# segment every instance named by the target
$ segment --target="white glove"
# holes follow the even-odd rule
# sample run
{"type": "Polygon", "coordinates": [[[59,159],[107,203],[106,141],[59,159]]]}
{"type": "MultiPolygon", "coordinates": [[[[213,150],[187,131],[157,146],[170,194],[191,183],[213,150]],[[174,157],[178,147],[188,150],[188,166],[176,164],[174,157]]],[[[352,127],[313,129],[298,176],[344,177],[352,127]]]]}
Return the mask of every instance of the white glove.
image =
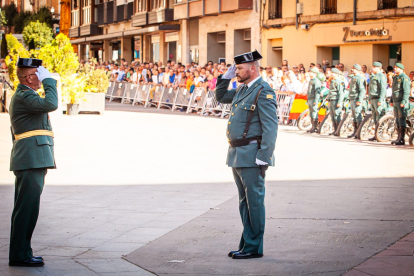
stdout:
{"type": "Polygon", "coordinates": [[[256,158],[256,163],[255,161],[256,165],[260,165],[258,166],[263,165],[267,165],[269,164],[256,158]]]}
{"type": "Polygon", "coordinates": [[[224,79],[232,79],[237,76],[236,75],[235,73],[236,69],[237,69],[235,64],[233,64],[222,77],[224,79]]]}
{"type": "Polygon", "coordinates": [[[48,78],[52,78],[51,74],[47,69],[42,66],[41,66],[37,68],[37,72],[35,73],[40,81],[42,82],[44,79],[48,78]]]}

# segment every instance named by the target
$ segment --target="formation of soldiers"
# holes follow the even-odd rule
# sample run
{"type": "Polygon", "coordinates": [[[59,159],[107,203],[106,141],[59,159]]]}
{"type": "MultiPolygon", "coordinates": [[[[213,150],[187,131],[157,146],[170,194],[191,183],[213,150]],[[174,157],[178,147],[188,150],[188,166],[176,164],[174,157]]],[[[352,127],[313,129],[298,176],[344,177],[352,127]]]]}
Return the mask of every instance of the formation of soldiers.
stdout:
{"type": "MultiPolygon", "coordinates": [[[[349,89],[349,99],[353,120],[354,132],[348,138],[357,138],[356,133],[362,122],[362,106],[363,100],[367,93],[374,123],[376,127],[379,120],[385,114],[387,83],[387,79],[386,75],[382,73],[382,66],[381,62],[374,62],[372,66],[372,74],[368,85],[360,64],[354,64],[351,70],[349,89]]],[[[406,121],[408,113],[411,81],[409,77],[404,73],[404,65],[398,62],[394,67],[395,74],[393,78],[392,89],[392,94],[389,105],[393,106],[394,115],[396,119],[396,130],[398,134],[398,138],[391,143],[394,145],[405,145],[406,121]]],[[[339,125],[344,105],[344,99],[347,91],[344,78],[338,69],[333,68],[327,98],[329,105],[329,114],[332,120],[333,130],[329,135],[340,136],[339,125]]],[[[313,133],[317,131],[318,125],[318,107],[325,88],[322,83],[326,80],[325,75],[315,68],[310,71],[311,79],[308,90],[308,103],[312,126],[308,132],[313,133]]],[[[375,136],[367,140],[376,141],[375,136]]]]}

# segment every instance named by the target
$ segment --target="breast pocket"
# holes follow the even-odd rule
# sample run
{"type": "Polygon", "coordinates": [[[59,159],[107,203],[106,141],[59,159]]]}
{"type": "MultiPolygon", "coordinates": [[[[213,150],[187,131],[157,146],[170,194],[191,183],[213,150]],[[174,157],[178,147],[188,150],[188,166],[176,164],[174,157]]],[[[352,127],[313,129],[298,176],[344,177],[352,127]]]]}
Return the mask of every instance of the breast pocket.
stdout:
{"type": "Polygon", "coordinates": [[[248,116],[252,111],[252,108],[254,112],[255,107],[254,105],[246,103],[243,103],[238,106],[238,107],[234,109],[236,114],[237,120],[241,122],[247,122],[248,116]]]}

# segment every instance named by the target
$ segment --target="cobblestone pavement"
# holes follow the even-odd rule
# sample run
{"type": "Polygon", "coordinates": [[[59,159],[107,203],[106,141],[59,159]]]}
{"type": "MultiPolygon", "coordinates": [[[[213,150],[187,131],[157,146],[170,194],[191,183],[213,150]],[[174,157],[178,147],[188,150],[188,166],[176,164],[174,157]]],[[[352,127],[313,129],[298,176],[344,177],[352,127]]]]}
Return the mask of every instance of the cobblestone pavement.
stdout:
{"type": "MultiPolygon", "coordinates": [[[[227,143],[225,135],[226,120],[185,115],[172,117],[169,112],[150,112],[141,108],[113,104],[104,115],[82,115],[71,117],[52,114],[51,118],[55,133],[55,151],[58,170],[49,170],[42,200],[40,217],[33,239],[33,249],[37,255],[43,255],[46,260],[46,267],[33,269],[8,267],[8,242],[13,193],[13,175],[8,169],[11,144],[8,114],[0,114],[0,250],[0,275],[152,275],[121,257],[146,245],[235,197],[237,193],[233,183],[230,169],[225,166],[227,143]],[[115,109],[140,112],[123,112],[115,109]]],[[[296,180],[309,180],[413,177],[411,162],[414,157],[414,150],[407,148],[396,148],[388,145],[327,137],[311,136],[301,132],[295,128],[282,126],[279,133],[276,152],[277,166],[268,170],[267,181],[296,180]],[[332,154],[338,156],[333,163],[332,154]],[[396,162],[396,155],[401,161],[396,162]]]]}

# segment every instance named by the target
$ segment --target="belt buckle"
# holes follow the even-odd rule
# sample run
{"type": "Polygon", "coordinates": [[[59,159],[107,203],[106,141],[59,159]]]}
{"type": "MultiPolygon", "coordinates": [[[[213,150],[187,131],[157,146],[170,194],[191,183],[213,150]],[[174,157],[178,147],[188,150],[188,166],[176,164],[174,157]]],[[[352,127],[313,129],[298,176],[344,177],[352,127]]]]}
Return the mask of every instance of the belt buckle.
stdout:
{"type": "Polygon", "coordinates": [[[256,105],[252,105],[250,109],[252,111],[254,111],[256,107],[256,105]]]}

